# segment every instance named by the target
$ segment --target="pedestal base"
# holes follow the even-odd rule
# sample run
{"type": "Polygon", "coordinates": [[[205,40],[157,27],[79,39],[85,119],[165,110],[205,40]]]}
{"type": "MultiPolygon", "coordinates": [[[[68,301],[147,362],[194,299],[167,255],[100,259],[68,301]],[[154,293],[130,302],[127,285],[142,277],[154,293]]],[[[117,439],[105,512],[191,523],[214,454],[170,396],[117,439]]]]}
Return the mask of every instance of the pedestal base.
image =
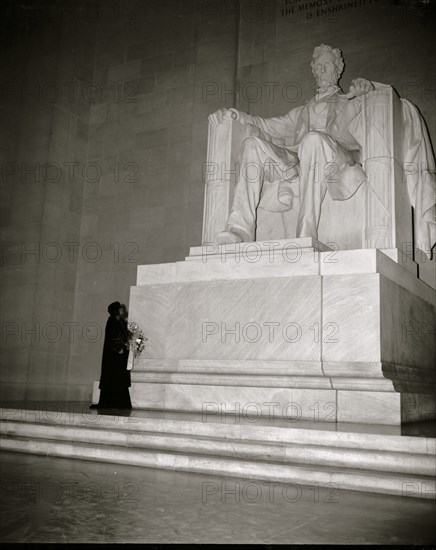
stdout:
{"type": "Polygon", "coordinates": [[[431,332],[434,325],[434,291],[417,278],[413,262],[406,265],[395,262],[391,249],[386,254],[378,249],[335,251],[311,239],[295,239],[291,241],[262,242],[193,248],[185,262],[138,267],[138,286],[131,288],[130,317],[144,329],[149,340],[132,374],[132,402],[139,407],[192,411],[212,410],[243,411],[248,415],[274,415],[328,422],[357,422],[398,425],[402,422],[435,418],[434,338],[431,332]]]}

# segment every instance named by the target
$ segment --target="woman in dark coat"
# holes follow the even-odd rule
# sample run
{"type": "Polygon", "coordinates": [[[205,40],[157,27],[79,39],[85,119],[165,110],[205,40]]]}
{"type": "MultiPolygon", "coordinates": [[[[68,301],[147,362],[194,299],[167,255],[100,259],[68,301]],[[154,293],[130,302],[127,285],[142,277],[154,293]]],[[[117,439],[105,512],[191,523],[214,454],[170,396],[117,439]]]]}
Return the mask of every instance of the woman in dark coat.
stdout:
{"type": "Polygon", "coordinates": [[[99,388],[101,389],[99,403],[91,406],[91,408],[102,409],[131,409],[132,407],[128,388],[131,387],[130,372],[127,368],[129,349],[129,335],[127,325],[125,308],[118,302],[113,302],[108,307],[109,317],[106,325],[102,361],[101,374],[99,388]]]}

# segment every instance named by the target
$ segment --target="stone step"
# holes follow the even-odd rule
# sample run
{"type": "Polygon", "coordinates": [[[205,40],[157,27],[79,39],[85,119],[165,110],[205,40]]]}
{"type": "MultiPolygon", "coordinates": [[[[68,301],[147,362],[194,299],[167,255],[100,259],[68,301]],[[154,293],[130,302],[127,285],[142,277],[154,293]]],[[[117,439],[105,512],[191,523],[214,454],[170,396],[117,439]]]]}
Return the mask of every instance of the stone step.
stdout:
{"type": "Polygon", "coordinates": [[[350,389],[382,391],[392,391],[393,386],[391,381],[385,378],[346,378],[342,377],[332,378],[317,376],[282,376],[271,374],[266,375],[252,374],[229,374],[184,372],[132,371],[132,383],[157,383],[202,385],[209,386],[213,385],[226,386],[259,387],[287,388],[350,389]]]}
{"type": "Polygon", "coordinates": [[[360,362],[340,361],[330,362],[295,360],[290,361],[282,360],[272,361],[268,360],[188,359],[152,359],[141,356],[135,362],[133,373],[142,372],[156,372],[222,374],[270,375],[336,377],[377,378],[383,379],[381,362],[360,362]]]}
{"type": "Polygon", "coordinates": [[[401,421],[399,404],[401,395],[396,393],[390,381],[381,381],[383,388],[372,387],[369,391],[359,385],[359,381],[352,387],[320,387],[273,386],[230,384],[206,384],[190,383],[184,382],[157,382],[151,383],[133,382],[130,393],[134,408],[179,411],[202,412],[206,411],[218,413],[235,411],[239,413],[262,416],[269,415],[272,407],[275,415],[298,420],[315,420],[319,422],[347,422],[380,423],[380,418],[387,418],[387,423],[400,425],[401,421]]]}
{"type": "Polygon", "coordinates": [[[435,480],[428,477],[411,474],[382,473],[367,470],[339,469],[323,466],[300,465],[221,457],[209,455],[207,456],[146,450],[114,445],[99,445],[74,441],[66,442],[56,440],[13,437],[5,437],[2,443],[2,450],[27,453],[122,464],[127,465],[192,472],[215,475],[225,475],[265,481],[329,487],[333,490],[354,490],[405,496],[408,495],[417,498],[435,498],[435,480]]]}
{"type": "Polygon", "coordinates": [[[139,378],[140,373],[196,374],[217,375],[227,375],[303,377],[307,378],[318,377],[334,382],[352,380],[358,383],[365,383],[360,379],[368,379],[370,383],[376,381],[396,380],[399,375],[410,383],[423,383],[423,370],[425,370],[425,384],[434,386],[436,379],[436,372],[433,368],[421,369],[410,366],[376,362],[326,361],[282,361],[242,360],[156,359],[148,359],[140,356],[136,361],[132,375],[139,378]]]}
{"type": "Polygon", "coordinates": [[[150,449],[174,452],[259,460],[283,463],[306,464],[326,467],[345,468],[427,476],[434,475],[436,463],[434,455],[425,454],[384,451],[363,448],[333,447],[317,444],[272,442],[257,440],[238,441],[234,439],[195,435],[185,435],[170,433],[157,433],[142,431],[131,431],[114,423],[112,428],[74,426],[9,421],[2,423],[1,434],[8,439],[13,438],[37,440],[43,439],[55,441],[64,441],[106,445],[117,445],[131,448],[150,449]]]}
{"type": "Polygon", "coordinates": [[[394,427],[362,425],[328,425],[315,422],[299,422],[297,426],[282,419],[252,419],[227,416],[213,415],[159,411],[133,411],[133,416],[121,416],[115,411],[111,414],[96,414],[83,408],[68,410],[19,409],[1,408],[2,450],[109,462],[222,475],[227,475],[259,480],[312,485],[326,485],[333,488],[376,492],[425,498],[434,498],[434,482],[436,439],[432,437],[401,436],[394,427]]]}
{"type": "Polygon", "coordinates": [[[120,416],[119,411],[107,412],[107,414],[97,414],[89,411],[88,407],[69,409],[65,406],[60,409],[24,409],[0,408],[0,430],[8,430],[7,426],[15,423],[47,426],[54,425],[63,429],[68,427],[109,429],[130,432],[161,433],[223,439],[237,441],[258,441],[266,443],[301,444],[326,446],[332,448],[364,449],[380,452],[393,452],[435,456],[436,452],[436,437],[433,429],[428,431],[430,436],[401,435],[401,429],[397,427],[377,425],[322,423],[315,421],[291,421],[275,417],[248,417],[241,415],[202,413],[195,413],[143,410],[133,410],[130,416],[120,416]]]}
{"type": "Polygon", "coordinates": [[[299,237],[301,238],[275,240],[274,242],[268,241],[259,241],[247,243],[245,242],[233,244],[228,244],[206,243],[201,246],[191,247],[187,259],[199,259],[204,260],[205,257],[214,257],[221,260],[228,255],[243,258],[246,256],[258,255],[260,251],[264,257],[270,260],[274,254],[282,256],[282,252],[290,249],[297,250],[303,250],[323,252],[324,251],[332,251],[331,247],[311,237],[299,237]]]}

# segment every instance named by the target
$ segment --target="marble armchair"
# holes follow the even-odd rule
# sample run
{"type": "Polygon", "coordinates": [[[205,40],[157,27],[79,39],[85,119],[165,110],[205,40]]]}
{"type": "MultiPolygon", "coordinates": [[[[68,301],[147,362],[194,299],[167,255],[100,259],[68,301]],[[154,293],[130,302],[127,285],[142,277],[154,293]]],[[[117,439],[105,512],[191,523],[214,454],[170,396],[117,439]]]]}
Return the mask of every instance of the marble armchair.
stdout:
{"type": "MultiPolygon", "coordinates": [[[[402,169],[402,145],[403,125],[401,100],[391,86],[378,85],[376,89],[362,97],[362,110],[351,131],[360,146],[357,159],[362,165],[368,179],[349,200],[343,201],[333,201],[328,193],[322,205],[322,212],[318,230],[318,239],[326,244],[331,243],[336,249],[358,249],[365,248],[402,249],[402,243],[412,243],[412,210],[402,169]]],[[[205,171],[206,181],[202,243],[213,242],[217,233],[223,230],[231,207],[234,189],[237,180],[239,151],[244,138],[261,133],[259,129],[249,124],[243,125],[232,118],[232,112],[227,112],[221,125],[214,127],[209,124],[207,162],[205,171]]],[[[273,212],[262,198],[257,211],[257,223],[256,240],[281,239],[295,238],[299,204],[297,196],[290,209],[282,206],[273,212]]],[[[285,144],[285,140],[272,140],[277,144],[285,144]]],[[[279,180],[272,183],[278,188],[279,180]]]]}

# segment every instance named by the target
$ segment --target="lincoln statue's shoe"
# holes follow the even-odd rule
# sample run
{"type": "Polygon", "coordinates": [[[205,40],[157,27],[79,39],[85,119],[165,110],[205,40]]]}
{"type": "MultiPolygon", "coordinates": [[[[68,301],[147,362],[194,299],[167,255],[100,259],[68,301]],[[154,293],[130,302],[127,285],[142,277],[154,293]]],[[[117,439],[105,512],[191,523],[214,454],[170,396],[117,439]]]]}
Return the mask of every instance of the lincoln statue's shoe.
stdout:
{"type": "Polygon", "coordinates": [[[291,208],[295,194],[292,191],[290,182],[286,180],[281,180],[278,186],[278,190],[277,197],[278,202],[291,208]]]}
{"type": "Polygon", "coordinates": [[[215,236],[216,242],[219,244],[231,244],[243,242],[243,240],[241,236],[231,231],[222,231],[215,236]]]}

